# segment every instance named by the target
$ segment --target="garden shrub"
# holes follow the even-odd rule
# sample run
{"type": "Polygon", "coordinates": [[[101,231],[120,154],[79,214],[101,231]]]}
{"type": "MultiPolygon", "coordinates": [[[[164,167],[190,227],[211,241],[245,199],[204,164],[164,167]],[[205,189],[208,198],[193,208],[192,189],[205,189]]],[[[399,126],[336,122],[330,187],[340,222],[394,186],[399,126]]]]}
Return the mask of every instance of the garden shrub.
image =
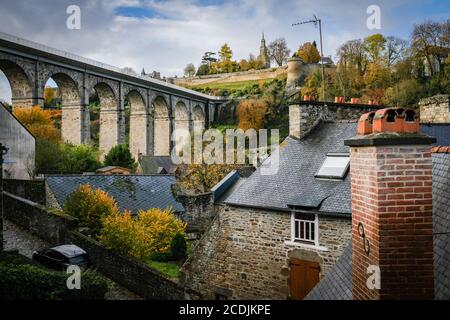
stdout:
{"type": "Polygon", "coordinates": [[[171,245],[171,251],[170,249],[171,255],[173,260],[184,260],[186,257],[187,250],[187,246],[185,237],[181,234],[177,234],[172,240],[171,245]]]}
{"type": "Polygon", "coordinates": [[[171,209],[162,210],[157,208],[153,208],[146,211],[140,211],[135,219],[129,212],[108,215],[103,218],[103,227],[99,238],[101,243],[108,248],[123,254],[129,255],[138,259],[143,260],[155,254],[162,254],[170,251],[172,240],[178,233],[184,235],[186,224],[175,217],[171,209]]]}
{"type": "Polygon", "coordinates": [[[114,214],[118,214],[119,210],[116,201],[105,192],[103,190],[99,189],[94,190],[90,185],[81,185],[67,197],[64,207],[64,213],[79,219],[79,227],[89,227],[89,232],[92,236],[97,237],[102,227],[102,217],[114,214]]]}
{"type": "Polygon", "coordinates": [[[81,276],[81,290],[68,290],[66,282],[69,275],[62,272],[49,271],[37,266],[26,264],[15,264],[2,262],[0,265],[0,299],[11,300],[61,300],[72,299],[82,300],[80,299],[93,300],[104,299],[105,295],[108,290],[108,285],[106,281],[92,271],[83,272],[81,276]]]}

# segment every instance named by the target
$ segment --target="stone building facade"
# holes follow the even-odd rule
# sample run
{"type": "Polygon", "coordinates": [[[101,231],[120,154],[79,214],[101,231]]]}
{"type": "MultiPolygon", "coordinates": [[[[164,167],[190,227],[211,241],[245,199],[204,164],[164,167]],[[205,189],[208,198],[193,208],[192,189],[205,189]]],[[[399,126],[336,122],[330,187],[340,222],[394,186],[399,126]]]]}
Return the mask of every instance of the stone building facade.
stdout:
{"type": "Polygon", "coordinates": [[[420,119],[421,123],[450,123],[450,95],[438,95],[423,99],[419,102],[420,112],[420,119]]]}
{"type": "Polygon", "coordinates": [[[204,299],[216,299],[220,298],[235,299],[289,299],[289,261],[293,258],[318,262],[320,266],[320,274],[321,278],[332,267],[351,237],[351,218],[319,217],[319,237],[320,249],[312,249],[299,246],[291,243],[290,224],[290,212],[262,210],[250,208],[235,207],[226,205],[216,205],[217,215],[207,232],[197,245],[193,254],[182,268],[183,275],[182,280],[185,286],[202,294],[204,299]]]}

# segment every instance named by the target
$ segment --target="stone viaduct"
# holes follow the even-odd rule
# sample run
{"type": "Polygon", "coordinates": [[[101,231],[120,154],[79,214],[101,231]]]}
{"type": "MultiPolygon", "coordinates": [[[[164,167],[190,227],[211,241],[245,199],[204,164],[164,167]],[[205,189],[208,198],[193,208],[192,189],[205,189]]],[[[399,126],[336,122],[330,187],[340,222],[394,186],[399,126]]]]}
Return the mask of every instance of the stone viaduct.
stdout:
{"type": "Polygon", "coordinates": [[[100,101],[100,129],[99,148],[102,156],[114,146],[125,142],[125,113],[124,102],[128,101],[130,108],[130,121],[129,144],[132,155],[169,155],[172,147],[171,134],[176,129],[194,130],[206,128],[213,121],[217,106],[226,101],[221,98],[207,95],[180,87],[166,82],[125,72],[121,69],[6,34],[0,32],[0,68],[8,79],[11,87],[13,108],[39,105],[43,107],[45,86],[50,77],[57,83],[62,101],[62,141],[78,144],[90,143],[90,126],[89,97],[96,92],[100,101]]]}

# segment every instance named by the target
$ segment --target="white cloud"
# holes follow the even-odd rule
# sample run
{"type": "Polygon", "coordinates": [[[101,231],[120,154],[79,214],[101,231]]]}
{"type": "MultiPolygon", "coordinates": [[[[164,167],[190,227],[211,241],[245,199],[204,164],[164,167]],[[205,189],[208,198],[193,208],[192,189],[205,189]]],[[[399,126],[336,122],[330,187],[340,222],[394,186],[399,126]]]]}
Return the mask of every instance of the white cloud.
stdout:
{"type": "MultiPolygon", "coordinates": [[[[129,66],[140,72],[143,66],[148,71],[157,70],[166,76],[181,75],[186,64],[193,62],[197,67],[204,51],[216,51],[225,42],[229,43],[236,59],[246,58],[251,53],[258,54],[261,32],[264,31],[268,42],[279,37],[285,37],[291,49],[295,51],[302,42],[319,40],[318,31],[311,24],[293,28],[291,24],[300,20],[310,19],[314,13],[323,19],[324,39],[324,55],[334,55],[337,47],[345,41],[372,33],[365,28],[367,7],[374,0],[349,1],[318,0],[314,2],[306,0],[234,0],[215,5],[202,5],[200,0],[174,0],[168,1],[146,0],[83,0],[77,1],[82,13],[82,29],[69,31],[65,26],[67,5],[73,4],[73,0],[55,0],[39,1],[18,0],[2,3],[0,14],[0,30],[12,34],[120,67],[129,66]],[[133,7],[142,7],[157,11],[156,17],[140,19],[115,16],[114,11],[118,6],[133,7]]],[[[406,4],[406,0],[383,1],[382,12],[394,12],[395,7],[406,4]]],[[[391,17],[385,14],[386,24],[391,17]]]]}

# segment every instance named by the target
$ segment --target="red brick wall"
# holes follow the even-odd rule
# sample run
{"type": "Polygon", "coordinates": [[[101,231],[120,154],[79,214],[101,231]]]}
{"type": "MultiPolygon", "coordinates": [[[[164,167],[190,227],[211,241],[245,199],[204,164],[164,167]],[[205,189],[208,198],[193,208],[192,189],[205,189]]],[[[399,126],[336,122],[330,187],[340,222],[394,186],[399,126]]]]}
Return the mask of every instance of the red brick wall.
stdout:
{"type": "Polygon", "coordinates": [[[352,200],[353,278],[353,299],[433,299],[433,248],[432,225],[432,170],[431,147],[425,146],[406,146],[351,147],[351,168],[352,200]],[[369,276],[367,269],[370,264],[380,266],[381,276],[381,290],[369,289],[366,283],[369,276]],[[358,225],[361,221],[364,226],[365,235],[370,245],[370,252],[368,256],[364,250],[362,237],[358,234],[358,225]]]}

